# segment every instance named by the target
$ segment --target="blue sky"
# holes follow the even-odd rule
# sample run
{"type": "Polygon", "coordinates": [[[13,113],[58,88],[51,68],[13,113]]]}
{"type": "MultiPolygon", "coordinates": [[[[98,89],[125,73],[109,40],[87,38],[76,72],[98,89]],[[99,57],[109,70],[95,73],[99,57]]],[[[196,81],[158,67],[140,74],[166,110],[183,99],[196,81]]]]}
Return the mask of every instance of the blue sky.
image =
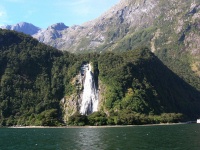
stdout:
{"type": "Polygon", "coordinates": [[[55,23],[62,22],[69,26],[76,25],[74,24],[79,25],[83,23],[96,18],[111,7],[119,2],[121,0],[102,0],[98,1],[94,0],[1,0],[0,5],[0,25],[15,24],[21,22],[26,22],[31,23],[37,26],[42,28],[46,28],[50,25],[54,24],[55,23]]]}

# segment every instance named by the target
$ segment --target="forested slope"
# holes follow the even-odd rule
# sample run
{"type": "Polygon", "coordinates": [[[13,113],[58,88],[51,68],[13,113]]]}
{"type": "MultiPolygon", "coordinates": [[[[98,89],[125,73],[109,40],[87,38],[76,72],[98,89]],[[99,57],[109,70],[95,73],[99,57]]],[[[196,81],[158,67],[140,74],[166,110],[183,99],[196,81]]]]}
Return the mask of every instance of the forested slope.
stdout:
{"type": "Polygon", "coordinates": [[[200,103],[199,99],[200,97],[200,93],[194,88],[188,84],[175,74],[169,69],[154,55],[146,48],[141,49],[137,49],[133,51],[129,51],[122,53],[106,53],[100,56],[99,61],[99,77],[102,82],[106,84],[106,89],[104,105],[104,109],[111,113],[116,113],[116,117],[117,115],[125,113],[124,115],[128,113],[138,113],[150,115],[160,115],[163,113],[181,113],[191,118],[197,117],[200,113],[199,109],[200,103]]]}
{"type": "Polygon", "coordinates": [[[67,69],[76,64],[73,55],[67,53],[63,54],[63,53],[53,48],[40,43],[36,40],[29,36],[12,31],[0,30],[0,65],[1,63],[0,72],[0,120],[2,125],[11,125],[15,124],[24,125],[56,125],[60,122],[62,122],[61,113],[59,104],[60,100],[64,95],[64,91],[68,85],[70,79],[76,72],[76,66],[70,70],[67,69]]]}
{"type": "Polygon", "coordinates": [[[77,124],[77,121],[84,122],[82,125],[87,124],[93,125],[118,124],[138,124],[168,122],[176,122],[185,119],[195,119],[200,116],[200,93],[176,75],[169,69],[147,48],[141,48],[120,53],[116,52],[106,52],[101,54],[93,53],[77,55],[59,51],[53,48],[40,43],[31,37],[14,31],[0,30],[0,124],[4,126],[19,125],[63,125],[63,111],[60,102],[64,96],[78,93],[76,87],[73,83],[74,77],[80,72],[80,68],[83,63],[90,62],[93,64],[95,80],[99,89],[99,111],[87,116],[82,116],[77,112],[70,118],[68,124],[77,124]]]}

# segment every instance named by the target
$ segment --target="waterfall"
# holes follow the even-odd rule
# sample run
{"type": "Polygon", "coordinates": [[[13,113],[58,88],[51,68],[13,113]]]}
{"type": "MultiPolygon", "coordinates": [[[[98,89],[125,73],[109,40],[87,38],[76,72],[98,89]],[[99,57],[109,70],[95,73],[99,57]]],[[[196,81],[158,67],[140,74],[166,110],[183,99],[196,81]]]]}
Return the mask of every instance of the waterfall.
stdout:
{"type": "Polygon", "coordinates": [[[96,111],[97,111],[98,107],[98,92],[96,88],[94,80],[94,76],[91,70],[91,66],[90,64],[86,64],[82,66],[81,71],[81,75],[84,76],[84,81],[83,88],[84,86],[82,97],[82,99],[80,111],[81,114],[86,115],[90,114],[96,111]]]}

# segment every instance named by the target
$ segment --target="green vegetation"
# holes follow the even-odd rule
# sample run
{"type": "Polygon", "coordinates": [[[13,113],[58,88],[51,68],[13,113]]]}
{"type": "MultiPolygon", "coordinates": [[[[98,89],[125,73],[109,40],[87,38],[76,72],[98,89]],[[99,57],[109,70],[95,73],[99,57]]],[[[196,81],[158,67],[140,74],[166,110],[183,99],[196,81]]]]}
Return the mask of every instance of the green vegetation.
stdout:
{"type": "Polygon", "coordinates": [[[92,126],[113,125],[138,125],[151,124],[170,123],[178,123],[184,119],[184,117],[182,114],[178,113],[163,113],[159,115],[149,115],[138,113],[133,113],[125,110],[122,112],[114,114],[116,115],[110,116],[108,117],[105,113],[99,112],[95,112],[92,114],[88,116],[81,115],[78,113],[76,113],[69,118],[68,125],[83,126],[88,125],[92,126]]]}
{"type": "MultiPolygon", "coordinates": [[[[151,11],[151,15],[147,15],[150,17],[141,17],[141,22],[138,22],[138,25],[129,25],[129,19],[126,19],[121,22],[119,16],[113,14],[112,19],[113,23],[107,26],[106,34],[104,36],[106,40],[104,44],[95,49],[98,51],[125,51],[132,50],[138,48],[142,46],[146,46],[153,51],[156,56],[169,68],[186,82],[188,83],[199,91],[200,91],[200,61],[199,41],[200,37],[199,31],[200,27],[198,14],[200,10],[198,6],[199,6],[199,2],[194,3],[190,0],[173,1],[165,1],[161,0],[156,2],[159,4],[151,11]],[[143,20],[144,26],[141,25],[143,20]],[[191,67],[195,65],[195,67],[191,67]]],[[[125,15],[123,19],[130,17],[127,13],[133,13],[131,9],[135,4],[131,1],[129,6],[125,7],[123,16],[125,15]]],[[[140,14],[131,16],[136,19],[140,16],[140,14]]],[[[141,7],[143,6],[141,3],[141,7]]]]}
{"type": "Polygon", "coordinates": [[[198,110],[200,93],[181,79],[165,66],[164,66],[160,60],[156,57],[147,49],[143,48],[144,49],[140,49],[117,54],[113,53],[106,53],[100,56],[99,61],[99,77],[101,81],[105,84],[107,88],[105,96],[105,105],[106,109],[109,109],[109,112],[119,112],[125,109],[133,112],[145,114],[150,114],[173,113],[182,113],[194,118],[198,116],[195,115],[200,113],[198,110]]]}
{"type": "Polygon", "coordinates": [[[156,29],[155,27],[148,27],[150,28],[146,28],[142,30],[140,30],[136,32],[129,32],[132,34],[128,34],[125,36],[120,40],[115,43],[116,45],[114,49],[114,51],[119,51],[132,50],[138,48],[140,48],[142,46],[150,47],[150,42],[153,37],[153,33],[157,30],[156,29]]]}
{"type": "Polygon", "coordinates": [[[59,103],[61,98],[67,93],[73,92],[70,86],[70,81],[73,76],[76,75],[80,65],[79,65],[74,56],[68,53],[63,53],[51,47],[46,46],[42,44],[30,37],[25,35],[10,31],[0,30],[0,62],[1,66],[0,73],[0,124],[8,126],[13,125],[58,125],[62,123],[62,116],[59,103]]]}
{"type": "Polygon", "coordinates": [[[63,118],[64,114],[59,101],[65,96],[69,96],[77,92],[77,88],[72,83],[72,79],[77,75],[82,64],[86,62],[92,62],[96,85],[102,84],[106,89],[100,89],[101,99],[99,112],[96,112],[88,116],[82,116],[77,112],[68,119],[67,125],[112,125],[161,123],[172,122],[178,122],[185,119],[193,119],[200,116],[200,93],[181,79],[170,70],[152,53],[147,48],[143,48],[120,53],[109,52],[100,54],[95,53],[74,55],[66,52],[64,53],[53,48],[40,43],[29,36],[16,32],[4,30],[0,30],[0,121],[0,125],[4,126],[21,125],[36,125],[53,126],[64,125],[63,118]]]}
{"type": "Polygon", "coordinates": [[[98,64],[98,70],[99,72],[98,77],[101,82],[100,84],[104,84],[107,89],[101,89],[99,90],[102,95],[100,112],[96,112],[88,116],[83,116],[84,120],[82,119],[80,114],[76,114],[70,117],[69,125],[79,125],[76,120],[82,120],[81,125],[105,125],[146,124],[167,123],[178,122],[190,119],[195,119],[199,116],[200,112],[198,108],[200,104],[199,97],[200,99],[200,93],[176,75],[170,70],[152,53],[147,48],[135,49],[137,50],[118,53],[109,52],[96,56],[95,63],[98,64]]]}

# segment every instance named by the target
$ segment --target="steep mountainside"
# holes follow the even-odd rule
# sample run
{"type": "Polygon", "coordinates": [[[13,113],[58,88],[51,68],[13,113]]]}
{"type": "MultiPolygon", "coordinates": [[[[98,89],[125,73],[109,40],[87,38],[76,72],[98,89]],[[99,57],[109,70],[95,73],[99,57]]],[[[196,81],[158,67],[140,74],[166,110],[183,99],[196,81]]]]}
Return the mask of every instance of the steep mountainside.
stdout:
{"type": "Polygon", "coordinates": [[[134,49],[142,46],[146,46],[159,57],[158,58],[174,72],[187,82],[199,90],[200,90],[200,31],[200,4],[199,0],[182,0],[178,1],[172,0],[121,0],[120,2],[98,18],[85,24],[73,26],[68,28],[63,24],[59,24],[60,28],[50,27],[32,36],[36,38],[40,41],[57,48],[61,50],[64,50],[72,52],[80,52],[80,53],[97,51],[95,52],[110,51],[124,51],[134,49]]]}
{"type": "Polygon", "coordinates": [[[99,52],[104,51],[123,51],[138,48],[136,47],[146,46],[150,48],[164,63],[166,65],[187,82],[199,90],[200,90],[200,49],[199,45],[200,41],[200,2],[197,0],[185,0],[175,1],[167,0],[165,1],[161,0],[157,1],[149,0],[121,0],[119,3],[97,19],[79,26],[72,27],[62,32],[63,36],[57,39],[49,41],[48,44],[54,44],[57,48],[73,52],[78,52],[95,51],[99,52]]]}
{"type": "MultiPolygon", "coordinates": [[[[181,1],[161,0],[156,1],[150,0],[121,0],[120,2],[98,18],[94,20],[81,25],[77,25],[70,27],[65,26],[63,23],[58,23],[47,28],[47,29],[34,33],[34,37],[45,43],[53,46],[59,49],[73,52],[78,51],[91,51],[118,50],[124,50],[134,48],[143,45],[147,45],[151,47],[152,51],[163,49],[164,46],[168,46],[172,44],[177,44],[183,41],[183,46],[190,49],[191,54],[195,54],[199,53],[199,38],[198,31],[200,27],[199,23],[200,3],[198,0],[179,0],[181,1]],[[120,49],[125,45],[125,49],[120,49]],[[162,41],[158,41],[159,38],[162,41]]],[[[3,28],[19,31],[20,28],[23,28],[25,34],[27,32],[25,27],[31,24],[25,23],[21,23],[16,25],[4,27],[3,28]]]]}
{"type": "Polygon", "coordinates": [[[109,49],[110,50],[114,50],[119,47],[123,47],[124,42],[130,42],[128,47],[125,49],[129,49],[133,47],[137,47],[143,44],[151,46],[152,52],[161,49],[165,45],[170,45],[172,41],[172,43],[180,41],[184,41],[184,46],[191,49],[192,54],[198,53],[199,49],[198,45],[199,41],[199,37],[198,32],[194,32],[199,30],[199,18],[200,2],[197,0],[187,0],[175,1],[167,0],[165,1],[161,0],[157,1],[149,0],[121,0],[120,2],[98,18],[92,21],[86,23],[80,26],[74,26],[67,28],[60,33],[63,35],[55,39],[56,38],[49,38],[49,36],[44,34],[49,34],[48,30],[39,35],[35,35],[39,40],[41,35],[42,36],[46,37],[40,41],[57,47],[58,49],[72,51],[70,52],[81,51],[86,51],[97,50],[101,51],[109,49]],[[157,39],[164,40],[158,43],[157,39]],[[129,37],[136,37],[130,40],[129,37]],[[192,39],[191,40],[191,35],[194,35],[192,39]],[[196,44],[188,44],[192,42],[196,44]],[[44,40],[46,38],[49,40],[44,40]]]}
{"type": "Polygon", "coordinates": [[[68,29],[68,25],[67,27],[64,23],[59,23],[52,25],[47,28],[46,30],[42,30],[37,33],[33,35],[33,37],[39,40],[39,41],[49,45],[53,46],[57,48],[58,43],[59,44],[62,45],[62,42],[59,41],[59,43],[55,42],[51,43],[50,41],[55,40],[59,38],[62,38],[63,34],[62,35],[62,31],[68,29]]]}
{"type": "Polygon", "coordinates": [[[73,65],[79,62],[73,56],[67,53],[63,54],[63,53],[53,48],[40,43],[36,40],[29,36],[12,31],[0,30],[0,101],[0,124],[9,126],[17,124],[20,125],[57,125],[62,121],[62,117],[61,110],[59,104],[61,99],[64,95],[65,91],[69,85],[69,80],[73,77],[76,72],[77,65],[73,65]]]}
{"type": "Polygon", "coordinates": [[[33,25],[29,23],[23,22],[13,25],[8,25],[0,27],[0,28],[5,29],[12,30],[25,33],[26,34],[33,35],[37,33],[41,30],[40,28],[33,25]]]}
{"type": "Polygon", "coordinates": [[[115,53],[107,53],[100,55],[98,63],[99,73],[99,77],[100,81],[106,85],[106,89],[102,88],[103,92],[103,99],[101,100],[103,104],[102,109],[106,112],[112,116],[112,112],[117,116],[132,114],[135,112],[139,112],[143,114],[155,114],[159,115],[162,113],[181,113],[195,118],[195,114],[200,114],[199,108],[200,104],[199,97],[200,99],[200,93],[181,79],[170,70],[154,55],[146,48],[141,49],[137,49],[133,51],[129,51],[117,54],[115,53]]]}
{"type": "MultiPolygon", "coordinates": [[[[151,0],[149,1],[145,1],[141,0],[137,1],[122,0],[120,3],[115,6],[98,18],[92,21],[86,23],[80,26],[79,25],[73,26],[67,29],[62,31],[62,36],[56,39],[42,40],[40,41],[55,46],[59,49],[74,52],[79,51],[77,52],[84,51],[102,51],[107,50],[107,48],[114,44],[117,40],[121,39],[126,35],[134,32],[149,26],[152,25],[155,19],[159,14],[155,8],[159,3],[151,0]]],[[[44,35],[42,35],[47,38],[49,36],[44,35]]],[[[36,34],[34,37],[39,38],[36,34]]]]}
{"type": "Polygon", "coordinates": [[[143,48],[120,53],[115,53],[111,52],[101,54],[95,53],[76,55],[65,52],[64,53],[53,48],[40,43],[30,36],[12,31],[0,30],[0,124],[5,126],[16,125],[58,125],[63,124],[64,120],[69,124],[77,124],[81,125],[88,124],[92,125],[99,124],[139,124],[169,122],[176,122],[182,120],[184,115],[188,119],[193,119],[200,116],[200,112],[199,108],[200,102],[200,93],[177,76],[172,72],[152,53],[147,48],[143,48]],[[98,111],[87,116],[79,114],[80,110],[80,96],[85,88],[84,86],[80,84],[76,77],[80,73],[82,65],[90,62],[94,75],[95,86],[98,91],[98,111]]]}

